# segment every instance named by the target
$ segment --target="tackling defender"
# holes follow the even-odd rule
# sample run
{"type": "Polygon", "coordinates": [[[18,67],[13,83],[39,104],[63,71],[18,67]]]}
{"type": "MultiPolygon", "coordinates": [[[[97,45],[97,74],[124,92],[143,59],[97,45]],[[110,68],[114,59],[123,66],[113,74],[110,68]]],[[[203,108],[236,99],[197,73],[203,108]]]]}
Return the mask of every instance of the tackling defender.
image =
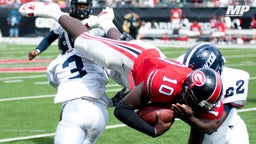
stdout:
{"type": "MultiPolygon", "coordinates": [[[[211,44],[212,43],[207,43],[203,42],[195,45],[189,49],[186,53],[177,58],[177,62],[178,61],[193,69],[204,67],[209,67],[220,73],[222,78],[223,86],[223,95],[221,99],[224,105],[223,120],[218,130],[210,135],[208,134],[201,134],[202,138],[200,143],[206,144],[215,143],[245,144],[249,144],[249,138],[246,126],[242,118],[237,114],[236,108],[240,109],[244,106],[246,101],[248,90],[249,77],[249,73],[243,70],[231,68],[224,66],[224,58],[218,48],[211,44]]],[[[190,134],[196,134],[196,139],[199,139],[198,133],[200,132],[192,130],[194,132],[190,134]]]]}

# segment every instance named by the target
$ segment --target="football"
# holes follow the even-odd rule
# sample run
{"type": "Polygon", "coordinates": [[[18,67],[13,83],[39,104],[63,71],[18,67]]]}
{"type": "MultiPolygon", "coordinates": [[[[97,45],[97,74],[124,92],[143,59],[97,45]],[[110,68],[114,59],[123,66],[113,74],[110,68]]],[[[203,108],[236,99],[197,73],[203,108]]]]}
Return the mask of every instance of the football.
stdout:
{"type": "Polygon", "coordinates": [[[175,119],[173,109],[172,111],[169,107],[160,105],[158,104],[149,104],[145,106],[138,110],[137,113],[142,119],[152,126],[156,126],[155,125],[157,121],[157,119],[156,114],[158,110],[160,114],[160,119],[161,117],[162,121],[167,122],[174,122],[175,119]]]}

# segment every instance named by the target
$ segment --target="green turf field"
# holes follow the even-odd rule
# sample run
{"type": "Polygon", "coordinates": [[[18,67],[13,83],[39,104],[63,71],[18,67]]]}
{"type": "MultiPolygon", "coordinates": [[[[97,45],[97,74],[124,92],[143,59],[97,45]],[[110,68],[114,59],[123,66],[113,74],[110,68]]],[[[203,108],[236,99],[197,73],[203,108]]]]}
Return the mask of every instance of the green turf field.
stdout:
{"type": "MultiPolygon", "coordinates": [[[[56,90],[48,84],[46,76],[44,72],[10,72],[6,73],[0,73],[0,142],[14,144],[52,144],[55,129],[59,119],[59,115],[61,108],[61,104],[53,104],[53,98],[56,90]]],[[[179,120],[175,121],[170,130],[163,135],[157,138],[152,138],[123,125],[113,116],[113,108],[109,108],[109,121],[108,126],[101,138],[99,139],[98,144],[168,144],[186,144],[189,133],[189,127],[183,122],[179,120]]],[[[256,49],[249,49],[243,48],[235,49],[227,48],[229,49],[222,48],[221,51],[226,59],[226,66],[243,69],[249,72],[251,77],[249,84],[249,89],[248,100],[245,108],[242,109],[249,111],[241,112],[239,113],[245,121],[247,125],[250,137],[250,144],[256,144],[256,120],[255,122],[256,114],[255,110],[256,106],[256,53],[256,49]]],[[[58,53],[57,47],[55,46],[50,47],[49,50],[37,57],[35,62],[25,61],[19,63],[7,61],[5,60],[26,60],[28,52],[36,47],[32,45],[20,45],[0,44],[0,69],[11,68],[36,67],[46,67],[49,63],[49,61],[56,57],[58,53]]],[[[186,51],[186,48],[160,48],[169,58],[175,58],[186,51]]],[[[122,88],[110,81],[107,90],[108,94],[111,96],[118,90],[122,88]]]]}

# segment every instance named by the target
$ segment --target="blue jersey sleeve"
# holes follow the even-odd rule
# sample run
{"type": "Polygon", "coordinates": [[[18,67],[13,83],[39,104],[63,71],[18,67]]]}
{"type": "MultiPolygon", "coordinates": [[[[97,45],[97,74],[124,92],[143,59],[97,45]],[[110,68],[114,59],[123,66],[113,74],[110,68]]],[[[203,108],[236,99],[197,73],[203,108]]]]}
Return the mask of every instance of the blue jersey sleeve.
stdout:
{"type": "Polygon", "coordinates": [[[50,31],[43,39],[36,48],[37,49],[41,50],[39,51],[42,52],[48,48],[51,44],[51,43],[55,41],[59,36],[58,34],[54,33],[54,31],[50,31]]]}

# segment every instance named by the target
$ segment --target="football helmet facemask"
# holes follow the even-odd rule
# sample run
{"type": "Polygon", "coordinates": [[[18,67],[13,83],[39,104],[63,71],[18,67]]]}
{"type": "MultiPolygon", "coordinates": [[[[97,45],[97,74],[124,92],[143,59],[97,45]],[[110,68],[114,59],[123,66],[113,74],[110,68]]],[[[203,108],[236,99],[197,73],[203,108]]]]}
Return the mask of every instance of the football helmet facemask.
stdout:
{"type": "Polygon", "coordinates": [[[71,16],[78,19],[82,20],[88,18],[91,12],[92,6],[92,0],[71,0],[70,7],[70,16],[71,16]]]}
{"type": "Polygon", "coordinates": [[[183,90],[181,91],[181,95],[183,100],[185,104],[189,105],[194,111],[202,110],[209,111],[213,109],[215,103],[216,103],[221,99],[223,87],[221,79],[218,73],[212,69],[208,68],[200,68],[191,72],[185,80],[183,86],[183,90]]]}
{"type": "Polygon", "coordinates": [[[196,44],[195,46],[194,46],[188,51],[186,53],[183,60],[183,64],[193,69],[194,70],[198,68],[207,67],[211,68],[218,72],[220,75],[222,71],[222,67],[224,66],[224,58],[219,50],[215,46],[210,43],[203,42],[203,43],[196,44]]]}

